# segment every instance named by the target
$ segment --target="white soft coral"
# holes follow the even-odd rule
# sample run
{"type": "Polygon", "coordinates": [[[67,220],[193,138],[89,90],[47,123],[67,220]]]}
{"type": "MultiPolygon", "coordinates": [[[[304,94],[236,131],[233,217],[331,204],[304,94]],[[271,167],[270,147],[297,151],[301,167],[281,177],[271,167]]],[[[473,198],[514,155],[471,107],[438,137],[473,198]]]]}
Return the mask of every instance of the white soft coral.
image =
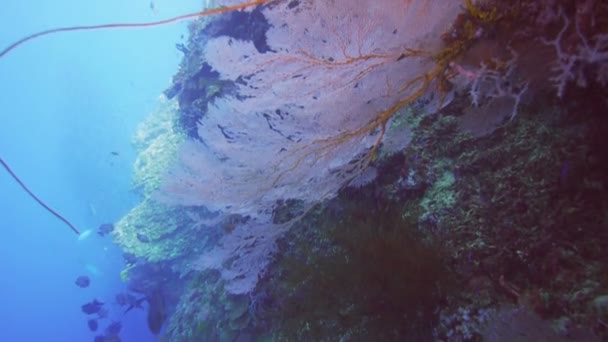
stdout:
{"type": "Polygon", "coordinates": [[[556,54],[556,64],[552,69],[556,75],[550,78],[554,83],[557,89],[557,93],[558,97],[562,97],[565,91],[566,85],[571,81],[576,81],[577,86],[583,87],[587,87],[587,80],[584,74],[584,69],[588,66],[592,66],[596,67],[596,81],[604,86],[608,83],[608,68],[605,63],[608,62],[608,34],[596,34],[589,38],[582,32],[580,22],[580,16],[575,16],[575,35],[578,41],[578,44],[575,49],[564,49],[562,45],[564,41],[564,35],[569,30],[572,20],[559,8],[559,17],[563,19],[564,23],[562,27],[554,39],[550,40],[540,38],[543,43],[554,47],[556,54]]]}

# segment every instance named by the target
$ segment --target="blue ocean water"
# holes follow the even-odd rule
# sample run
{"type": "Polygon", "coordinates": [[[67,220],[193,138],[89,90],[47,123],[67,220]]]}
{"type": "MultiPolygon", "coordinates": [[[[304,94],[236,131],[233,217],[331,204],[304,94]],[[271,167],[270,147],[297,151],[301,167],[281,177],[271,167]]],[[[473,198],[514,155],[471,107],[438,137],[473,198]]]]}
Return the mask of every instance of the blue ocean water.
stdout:
{"type": "MultiPolygon", "coordinates": [[[[181,54],[174,46],[186,31],[185,22],[160,27],[60,33],[29,42],[0,59],[0,155],[32,190],[52,207],[67,217],[82,231],[96,228],[101,224],[116,221],[136,203],[137,197],[131,190],[131,166],[136,156],[130,141],[137,125],[154,107],[158,96],[169,84],[171,76],[176,72],[181,54]]],[[[81,305],[95,298],[107,303],[111,316],[100,324],[100,331],[113,319],[123,322],[122,341],[152,341],[142,309],[123,314],[113,302],[114,295],[125,288],[118,275],[124,266],[121,254],[108,237],[102,238],[94,234],[82,241],[65,225],[40,207],[4,172],[0,172],[0,277],[0,341],[92,341],[95,335],[87,330],[87,316],[81,312],[81,305]],[[73,283],[80,274],[90,276],[92,283],[82,290],[73,283]]],[[[88,2],[68,0],[26,2],[11,0],[2,2],[0,13],[0,50],[29,33],[62,26],[152,21],[198,10],[201,4],[198,0],[155,1],[155,12],[147,0],[88,2]]]]}

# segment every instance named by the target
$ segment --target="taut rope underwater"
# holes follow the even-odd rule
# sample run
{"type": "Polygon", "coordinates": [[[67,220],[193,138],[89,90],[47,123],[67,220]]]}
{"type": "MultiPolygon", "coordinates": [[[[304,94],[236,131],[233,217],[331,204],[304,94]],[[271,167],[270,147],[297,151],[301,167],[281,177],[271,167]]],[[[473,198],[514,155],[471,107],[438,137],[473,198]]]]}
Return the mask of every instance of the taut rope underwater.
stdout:
{"type": "Polygon", "coordinates": [[[190,13],[159,21],[139,23],[119,23],[95,25],[76,26],[55,28],[42,31],[29,35],[15,42],[0,52],[0,59],[17,47],[28,41],[44,36],[56,33],[74,31],[80,31],[104,29],[117,28],[126,28],[149,27],[164,25],[194,18],[235,11],[236,11],[265,4],[275,0],[257,0],[231,6],[210,9],[198,12],[190,13]]]}
{"type": "MultiPolygon", "coordinates": [[[[65,32],[117,28],[125,28],[148,27],[164,25],[189,19],[211,15],[236,11],[269,3],[275,0],[255,0],[231,6],[210,9],[198,12],[182,15],[167,19],[153,22],[139,23],[121,23],[83,26],[63,27],[45,30],[24,37],[16,41],[0,52],[0,59],[4,57],[16,48],[25,43],[40,37],[56,33],[65,32]]],[[[19,185],[40,205],[71,228],[77,235],[81,232],[68,220],[60,214],[51,208],[35,195],[20,179],[11,169],[7,163],[0,157],[0,163],[19,185]]]]}
{"type": "Polygon", "coordinates": [[[80,234],[80,231],[68,220],[60,214],[51,208],[35,195],[20,179],[11,169],[7,163],[0,157],[0,163],[13,178],[22,188],[25,191],[39,204],[43,207],[53,215],[66,224],[77,234],[80,234]]]}

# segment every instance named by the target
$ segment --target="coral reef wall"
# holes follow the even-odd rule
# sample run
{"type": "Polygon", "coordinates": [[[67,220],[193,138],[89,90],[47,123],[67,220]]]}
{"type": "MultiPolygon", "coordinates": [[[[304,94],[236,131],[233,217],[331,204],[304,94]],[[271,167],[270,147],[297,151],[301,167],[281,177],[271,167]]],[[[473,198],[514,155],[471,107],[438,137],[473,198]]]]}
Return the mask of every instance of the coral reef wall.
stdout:
{"type": "MultiPolygon", "coordinates": [[[[608,7],[601,1],[429,1],[263,0],[250,2],[251,8],[191,22],[189,42],[177,46],[185,57],[166,95],[169,99],[138,133],[137,144],[142,151],[136,165],[136,184],[145,199],[118,223],[114,236],[125,250],[128,267],[121,276],[146,294],[159,288],[167,289],[170,318],[163,335],[169,341],[295,341],[407,340],[472,341],[552,340],[593,341],[608,337],[607,252],[608,201],[606,195],[606,107],[608,7]]],[[[218,1],[218,5],[235,5],[243,1],[218,1]]]]}

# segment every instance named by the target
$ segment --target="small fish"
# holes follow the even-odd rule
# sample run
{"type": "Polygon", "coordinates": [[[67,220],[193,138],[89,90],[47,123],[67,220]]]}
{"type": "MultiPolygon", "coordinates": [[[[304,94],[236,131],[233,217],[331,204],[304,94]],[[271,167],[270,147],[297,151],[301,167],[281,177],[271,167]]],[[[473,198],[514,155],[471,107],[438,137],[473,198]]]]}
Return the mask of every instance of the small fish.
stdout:
{"type": "Polygon", "coordinates": [[[122,323],[119,321],[113,321],[106,329],[105,331],[107,335],[118,335],[120,332],[122,328],[122,323]]]}
{"type": "Polygon", "coordinates": [[[125,314],[126,313],[135,308],[143,309],[142,303],[148,299],[147,297],[137,298],[133,295],[129,294],[127,296],[127,302],[125,306],[128,305],[127,309],[125,310],[125,314]]]}
{"type": "Polygon", "coordinates": [[[128,304],[128,298],[126,293],[119,293],[115,295],[115,303],[121,306],[124,306],[128,304]]]}
{"type": "Polygon", "coordinates": [[[105,224],[100,225],[97,231],[98,235],[102,236],[102,237],[110,233],[114,230],[114,225],[112,224],[107,223],[105,224]]]}
{"type": "Polygon", "coordinates": [[[87,322],[87,323],[89,330],[95,332],[98,328],[98,323],[96,319],[89,319],[87,322]]]}
{"type": "Polygon", "coordinates": [[[82,232],[78,237],[78,241],[83,241],[87,239],[92,233],[93,231],[90,229],[82,232]]]}
{"type": "Polygon", "coordinates": [[[98,300],[94,299],[94,300],[85,304],[81,306],[81,310],[86,314],[89,315],[97,313],[101,310],[104,304],[103,302],[99,302],[98,300]]]}
{"type": "Polygon", "coordinates": [[[110,154],[114,156],[119,156],[119,152],[113,151],[111,151],[110,154]]]}
{"type": "Polygon", "coordinates": [[[150,2],[149,6],[152,11],[155,15],[159,12],[158,11],[156,8],[154,1],[150,1],[150,2]]]}
{"type": "Polygon", "coordinates": [[[141,299],[137,299],[134,295],[127,293],[118,293],[115,297],[115,301],[118,305],[123,306],[127,306],[127,305],[131,306],[129,310],[133,308],[133,307],[142,308],[141,304],[145,299],[145,297],[141,299]]]}
{"type": "Polygon", "coordinates": [[[137,238],[140,242],[145,243],[149,243],[150,241],[150,239],[145,235],[141,233],[137,233],[137,238]]]}
{"type": "Polygon", "coordinates": [[[87,276],[80,276],[76,278],[75,284],[78,286],[82,288],[85,288],[89,286],[90,284],[90,278],[87,276]]]}
{"type": "Polygon", "coordinates": [[[129,265],[136,264],[138,260],[137,258],[134,254],[125,252],[124,254],[123,252],[123,259],[127,265],[129,265]]]}

